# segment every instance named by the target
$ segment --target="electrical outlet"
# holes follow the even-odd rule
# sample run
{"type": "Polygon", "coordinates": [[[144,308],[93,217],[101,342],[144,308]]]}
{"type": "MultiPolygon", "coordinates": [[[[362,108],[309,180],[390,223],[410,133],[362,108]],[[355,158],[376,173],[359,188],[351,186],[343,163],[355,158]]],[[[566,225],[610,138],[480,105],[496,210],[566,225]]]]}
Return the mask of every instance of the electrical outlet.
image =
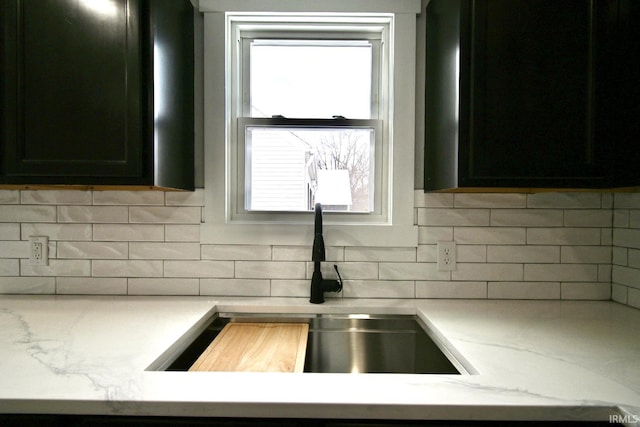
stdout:
{"type": "Polygon", "coordinates": [[[439,271],[454,271],[456,268],[456,243],[453,241],[437,241],[437,262],[439,271]]]}
{"type": "Polygon", "coordinates": [[[48,237],[44,236],[29,236],[29,263],[32,265],[37,265],[44,266],[48,265],[48,237]]]}

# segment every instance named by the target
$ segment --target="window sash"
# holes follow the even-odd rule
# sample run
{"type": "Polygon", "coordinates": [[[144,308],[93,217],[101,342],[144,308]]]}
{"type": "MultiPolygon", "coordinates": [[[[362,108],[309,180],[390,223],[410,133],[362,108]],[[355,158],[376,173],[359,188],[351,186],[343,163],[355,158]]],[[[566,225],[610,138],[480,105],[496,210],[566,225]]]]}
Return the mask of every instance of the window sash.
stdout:
{"type": "Polygon", "coordinates": [[[302,216],[308,214],[308,211],[250,211],[245,208],[248,195],[246,189],[247,174],[246,143],[246,127],[267,127],[287,129],[294,128],[307,129],[318,128],[373,129],[374,135],[374,142],[371,152],[371,164],[370,168],[372,179],[370,186],[373,190],[371,208],[371,212],[351,212],[329,213],[335,217],[348,218],[364,223],[380,221],[388,212],[388,190],[384,174],[389,172],[384,168],[388,161],[389,151],[385,146],[382,131],[382,120],[317,119],[259,118],[243,117],[238,119],[236,144],[231,151],[232,156],[231,161],[237,164],[237,173],[230,175],[232,192],[235,196],[234,204],[235,208],[231,214],[231,219],[239,220],[251,218],[257,221],[294,222],[300,221],[302,216]]]}
{"type": "Polygon", "coordinates": [[[370,101],[370,119],[383,119],[383,109],[380,104],[382,98],[381,93],[383,69],[384,64],[382,51],[388,27],[382,26],[374,30],[368,26],[363,28],[348,26],[338,33],[333,26],[323,28],[315,25],[312,29],[299,29],[291,28],[286,31],[278,26],[272,29],[263,28],[259,30],[242,30],[242,26],[237,27],[237,57],[239,61],[238,65],[240,69],[238,92],[241,100],[238,110],[238,116],[251,117],[251,87],[250,80],[251,44],[267,40],[279,40],[285,41],[306,40],[333,42],[338,41],[357,41],[366,40],[372,45],[372,55],[370,101]]]}

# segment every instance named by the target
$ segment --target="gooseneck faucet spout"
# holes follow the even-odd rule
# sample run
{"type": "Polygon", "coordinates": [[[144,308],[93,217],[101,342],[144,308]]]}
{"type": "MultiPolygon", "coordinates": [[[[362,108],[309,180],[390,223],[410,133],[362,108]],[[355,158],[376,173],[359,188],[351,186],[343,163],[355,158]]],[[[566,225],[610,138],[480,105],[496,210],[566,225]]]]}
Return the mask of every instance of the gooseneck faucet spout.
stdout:
{"type": "Polygon", "coordinates": [[[338,278],[338,280],[323,279],[321,271],[321,262],[326,260],[326,255],[323,235],[322,214],[322,208],[319,202],[315,206],[314,237],[312,252],[312,260],[314,263],[314,270],[311,281],[310,302],[316,304],[324,303],[324,292],[340,292],[342,289],[342,280],[339,273],[337,265],[334,265],[338,278]]]}
{"type": "Polygon", "coordinates": [[[312,254],[312,260],[315,264],[326,260],[326,255],[323,234],[322,211],[321,204],[317,203],[315,206],[314,235],[313,247],[312,254]]]}

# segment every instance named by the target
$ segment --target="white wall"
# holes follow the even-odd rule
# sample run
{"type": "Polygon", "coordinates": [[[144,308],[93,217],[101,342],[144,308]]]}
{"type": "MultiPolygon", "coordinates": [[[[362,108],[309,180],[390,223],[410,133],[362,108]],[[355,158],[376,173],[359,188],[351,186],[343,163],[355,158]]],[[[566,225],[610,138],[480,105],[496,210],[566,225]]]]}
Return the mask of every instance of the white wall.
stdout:
{"type": "MultiPolygon", "coordinates": [[[[340,298],[513,298],[536,299],[610,299],[613,255],[613,299],[640,308],[640,193],[620,194],[593,192],[521,194],[485,193],[425,193],[415,190],[415,212],[420,235],[418,248],[381,248],[335,247],[327,240],[328,262],[323,264],[326,276],[333,276],[332,263],[338,264],[346,285],[340,298]],[[435,243],[439,240],[455,240],[458,245],[458,263],[456,272],[437,271],[435,243]]],[[[112,294],[125,295],[154,294],[307,297],[313,265],[310,261],[311,246],[206,245],[198,242],[204,189],[191,193],[174,192],[56,191],[0,190],[0,293],[112,294]],[[28,240],[29,235],[49,236],[50,266],[28,265],[28,240]]]]}
{"type": "Polygon", "coordinates": [[[615,193],[614,198],[612,277],[612,299],[621,303],[640,308],[640,193],[615,193]]]}

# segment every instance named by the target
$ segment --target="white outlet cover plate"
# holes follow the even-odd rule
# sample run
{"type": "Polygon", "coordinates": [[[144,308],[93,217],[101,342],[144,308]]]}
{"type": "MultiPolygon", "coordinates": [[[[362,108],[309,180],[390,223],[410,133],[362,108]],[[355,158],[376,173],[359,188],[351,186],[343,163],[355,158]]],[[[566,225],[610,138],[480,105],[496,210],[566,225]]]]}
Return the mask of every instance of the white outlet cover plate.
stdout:
{"type": "Polygon", "coordinates": [[[39,265],[44,266],[48,265],[48,237],[44,236],[29,236],[29,261],[30,265],[39,265]],[[39,244],[40,246],[39,256],[38,257],[36,248],[39,244]]]}
{"type": "Polygon", "coordinates": [[[453,241],[437,241],[437,262],[439,271],[454,271],[456,268],[456,243],[453,241]]]}

